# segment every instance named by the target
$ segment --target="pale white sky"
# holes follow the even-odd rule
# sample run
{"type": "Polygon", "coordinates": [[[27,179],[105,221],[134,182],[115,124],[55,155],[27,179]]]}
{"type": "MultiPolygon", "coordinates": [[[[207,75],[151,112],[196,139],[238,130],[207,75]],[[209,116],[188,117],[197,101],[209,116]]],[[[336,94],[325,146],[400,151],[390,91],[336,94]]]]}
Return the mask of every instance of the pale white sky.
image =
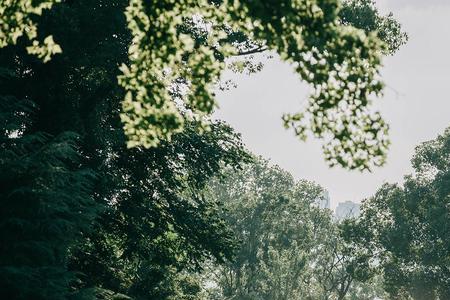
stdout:
{"type": "Polygon", "coordinates": [[[264,70],[258,74],[250,76],[242,76],[232,75],[239,87],[218,94],[220,109],[215,113],[216,117],[227,121],[240,133],[249,149],[279,165],[290,172],[298,179],[303,178],[317,182],[327,189],[330,194],[332,208],[336,207],[337,203],[349,200],[359,203],[363,198],[371,196],[383,182],[400,182],[403,176],[411,171],[410,159],[416,144],[434,138],[450,124],[450,102],[448,98],[450,83],[450,0],[378,0],[377,2],[382,11],[392,11],[410,37],[409,42],[393,57],[386,58],[384,62],[383,78],[387,86],[384,97],[376,101],[376,106],[391,126],[391,148],[386,165],[370,173],[352,172],[337,168],[330,169],[323,160],[320,141],[310,139],[305,143],[297,140],[292,131],[286,130],[282,127],[281,115],[285,112],[295,112],[306,98],[308,89],[300,80],[289,65],[281,62],[276,58],[266,62],[264,70]]]}

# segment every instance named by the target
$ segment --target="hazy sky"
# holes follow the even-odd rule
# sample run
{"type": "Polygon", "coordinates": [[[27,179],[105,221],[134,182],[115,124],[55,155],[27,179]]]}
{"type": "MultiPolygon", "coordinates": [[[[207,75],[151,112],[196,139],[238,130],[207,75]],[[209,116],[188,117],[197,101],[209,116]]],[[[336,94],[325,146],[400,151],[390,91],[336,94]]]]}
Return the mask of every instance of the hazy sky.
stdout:
{"type": "Polygon", "coordinates": [[[386,58],[384,62],[383,77],[387,86],[384,97],[376,101],[375,105],[381,112],[391,127],[391,147],[386,165],[370,173],[352,172],[337,168],[330,169],[324,161],[321,150],[321,141],[310,139],[305,143],[297,140],[292,131],[286,130],[282,127],[281,116],[284,112],[295,112],[306,99],[308,87],[301,82],[291,67],[275,58],[267,62],[263,71],[250,77],[233,75],[239,87],[218,95],[220,108],[216,113],[217,117],[226,120],[240,133],[249,149],[288,170],[297,178],[305,178],[319,183],[329,191],[333,208],[340,202],[348,200],[359,202],[364,198],[372,195],[383,182],[400,182],[403,176],[411,171],[410,159],[416,144],[434,138],[450,124],[450,102],[448,98],[450,83],[450,0],[377,0],[378,5],[383,12],[392,11],[410,37],[409,41],[395,56],[386,58]]]}

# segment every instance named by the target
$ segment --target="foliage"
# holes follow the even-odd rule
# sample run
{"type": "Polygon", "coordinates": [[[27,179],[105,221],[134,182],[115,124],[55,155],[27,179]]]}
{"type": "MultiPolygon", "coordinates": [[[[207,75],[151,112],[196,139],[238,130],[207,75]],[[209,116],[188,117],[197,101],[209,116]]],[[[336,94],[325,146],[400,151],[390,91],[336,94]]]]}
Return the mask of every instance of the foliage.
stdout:
{"type": "Polygon", "coordinates": [[[40,16],[45,9],[49,9],[56,3],[60,2],[62,0],[50,0],[40,1],[24,0],[20,1],[8,0],[4,0],[0,5],[0,49],[10,44],[16,44],[19,37],[23,36],[25,34],[30,41],[32,41],[32,45],[27,47],[28,53],[33,54],[40,58],[45,62],[49,61],[52,55],[63,52],[61,49],[53,40],[52,34],[46,37],[41,46],[37,39],[38,35],[36,22],[33,20],[33,16],[40,16]]]}
{"type": "Polygon", "coordinates": [[[450,264],[448,255],[450,247],[449,231],[450,177],[450,129],[448,129],[434,140],[422,144],[417,147],[412,161],[415,171],[413,175],[406,176],[403,185],[393,184],[385,184],[377,191],[376,195],[364,202],[362,219],[354,224],[347,224],[348,238],[357,241],[367,247],[366,257],[372,257],[372,261],[368,266],[381,270],[384,277],[384,284],[387,291],[395,298],[407,297],[408,294],[415,299],[448,299],[450,295],[450,264]]]}
{"type": "Polygon", "coordinates": [[[234,248],[234,241],[229,231],[217,213],[218,208],[216,203],[204,197],[201,191],[207,179],[218,173],[224,164],[235,165],[246,155],[241,153],[239,141],[230,128],[222,124],[212,124],[212,131],[201,135],[188,128],[184,133],[176,136],[173,142],[153,150],[143,150],[127,149],[124,143],[111,153],[115,158],[108,162],[107,169],[102,172],[104,179],[99,187],[110,195],[103,195],[109,203],[109,208],[102,216],[93,233],[85,237],[85,241],[74,250],[70,267],[87,275],[82,280],[84,286],[100,286],[141,299],[167,299],[180,297],[176,290],[186,285],[188,278],[180,283],[179,273],[183,270],[198,271],[203,260],[207,258],[222,261],[226,258],[230,259],[234,248]]]}
{"type": "MultiPolygon", "coordinates": [[[[298,1],[292,9],[277,1],[269,3],[246,1],[241,3],[178,1],[121,1],[66,0],[51,7],[56,1],[2,1],[0,8],[0,118],[1,133],[0,154],[0,235],[3,242],[0,246],[0,297],[8,299],[194,299],[201,294],[199,272],[207,260],[221,264],[231,259],[236,242],[222,215],[220,202],[203,191],[212,177],[221,177],[224,167],[236,171],[249,158],[237,134],[223,122],[211,122],[204,116],[215,106],[212,90],[228,57],[268,49],[277,50],[285,60],[305,64],[296,66],[302,77],[319,88],[312,113],[322,109],[337,109],[337,100],[344,104],[356,99],[339,98],[339,94],[326,94],[338,88],[325,86],[333,76],[341,76],[339,82],[348,88],[353,80],[362,98],[380,91],[381,83],[372,81],[377,75],[382,45],[375,33],[365,33],[337,22],[338,4],[334,1],[298,1]],[[344,66],[349,76],[333,72],[344,66]],[[133,138],[139,137],[133,148],[126,147],[133,138]],[[124,133],[122,121],[128,124],[124,133]]],[[[311,195],[296,195],[297,185],[285,174],[279,180],[287,190],[279,194],[306,201],[318,188],[304,184],[311,195]]],[[[297,209],[298,216],[308,216],[309,206],[300,201],[297,205],[288,201],[290,207],[297,209]]],[[[276,266],[283,266],[292,250],[285,249],[277,254],[276,266]]],[[[363,124],[367,103],[362,103],[353,111],[363,124]]],[[[291,229],[297,235],[305,231],[311,240],[310,225],[291,229]]],[[[351,167],[368,167],[371,162],[370,158],[347,165],[351,167]]],[[[288,225],[285,221],[269,225],[277,231],[288,225]]],[[[382,120],[375,120],[378,132],[384,130],[382,120]]],[[[327,120],[328,116],[317,113],[315,118],[327,120]]],[[[330,129],[324,124],[324,136],[330,129]]],[[[381,149],[375,156],[384,156],[381,149]]],[[[283,245],[281,240],[274,245],[283,245]]]]}
{"type": "MultiPolygon", "coordinates": [[[[296,71],[302,79],[310,84],[313,89],[308,107],[303,112],[285,115],[283,119],[286,127],[292,127],[300,138],[304,139],[309,133],[326,140],[324,147],[325,156],[330,165],[338,164],[351,169],[369,169],[383,164],[389,143],[387,137],[388,128],[378,112],[374,113],[369,109],[372,96],[380,94],[383,86],[378,75],[383,49],[392,52],[406,40],[404,34],[400,32],[398,23],[390,17],[380,17],[373,4],[366,1],[350,1],[339,19],[341,6],[338,0],[306,0],[261,2],[249,1],[151,1],[131,0],[126,10],[127,24],[132,36],[128,51],[128,59],[121,62],[119,82],[126,92],[124,98],[121,116],[130,147],[138,146],[151,147],[157,146],[162,140],[169,140],[173,134],[182,130],[186,119],[202,120],[204,115],[210,113],[216,105],[213,90],[226,66],[225,59],[240,54],[267,49],[277,52],[283,60],[293,63],[296,71]],[[362,22],[354,15],[363,10],[368,17],[376,18],[371,24],[362,22]],[[175,97],[170,91],[174,89],[185,90],[175,97]],[[378,35],[371,30],[377,30],[379,25],[382,29],[378,35]],[[361,30],[351,26],[354,22],[361,30]],[[191,30],[186,31],[186,23],[191,30]]],[[[27,7],[28,0],[21,0],[17,7],[8,8],[7,25],[15,22],[15,12],[27,19],[33,11],[21,11],[21,7],[27,7]]],[[[29,51],[47,60],[50,54],[60,50],[49,35],[46,50],[37,46],[29,51]]],[[[199,122],[201,129],[208,129],[207,123],[199,122]]],[[[44,2],[47,9],[51,2],[44,2]]],[[[6,38],[5,43],[13,43],[6,38]]]]}
{"type": "Polygon", "coordinates": [[[123,1],[88,1],[64,2],[42,16],[39,23],[41,33],[53,32],[64,52],[45,63],[27,53],[22,39],[16,45],[2,48],[0,52],[0,117],[2,129],[1,154],[1,215],[0,232],[3,242],[0,247],[0,299],[118,299],[128,297],[139,299],[178,299],[192,297],[197,293],[194,274],[203,260],[215,258],[218,262],[230,257],[235,245],[230,233],[217,213],[219,205],[202,196],[201,191],[210,176],[218,176],[224,166],[237,167],[247,156],[239,137],[230,127],[221,122],[210,123],[211,131],[200,135],[194,121],[185,124],[185,130],[175,136],[171,142],[162,142],[158,148],[150,149],[139,147],[128,150],[120,119],[121,102],[124,94],[117,84],[118,65],[127,59],[127,47],[131,38],[123,11],[126,5],[123,1]]]}
{"type": "Polygon", "coordinates": [[[98,210],[91,196],[95,173],[81,164],[82,158],[78,152],[79,137],[75,133],[63,132],[57,136],[52,136],[43,132],[36,132],[32,134],[15,136],[23,123],[9,113],[25,113],[30,111],[29,107],[17,105],[14,99],[2,98],[2,116],[9,115],[10,122],[1,124],[0,153],[0,235],[2,239],[0,246],[0,294],[2,299],[65,299],[69,294],[69,283],[73,280],[75,273],[67,272],[67,252],[74,239],[80,238],[80,233],[87,230],[98,210]]]}
{"type": "Polygon", "coordinates": [[[160,139],[170,138],[171,133],[181,130],[183,120],[168,91],[171,84],[180,77],[187,81],[188,91],[181,99],[195,115],[210,113],[215,105],[212,87],[219,79],[221,72],[225,67],[223,59],[237,53],[232,44],[227,43],[227,30],[242,31],[253,40],[262,40],[267,47],[278,52],[283,59],[297,64],[296,70],[303,79],[315,87],[306,118],[301,114],[285,117],[285,124],[296,128],[297,135],[303,137],[309,128],[318,137],[330,136],[332,141],[325,150],[326,156],[332,163],[340,163],[355,168],[381,164],[387,143],[382,136],[388,130],[378,114],[370,115],[366,108],[369,95],[380,93],[382,87],[377,72],[381,57],[381,42],[373,35],[367,36],[361,31],[337,24],[338,3],[334,1],[296,1],[287,5],[282,2],[263,3],[248,1],[211,3],[207,1],[188,1],[148,3],[140,0],[130,1],[127,11],[129,26],[133,36],[133,42],[129,50],[130,66],[122,65],[123,76],[119,76],[119,82],[127,92],[123,106],[123,119],[126,133],[130,139],[129,146],[140,145],[147,147],[156,146],[160,139]],[[183,23],[183,17],[190,18],[200,14],[202,26],[210,26],[207,44],[196,45],[194,40],[188,35],[181,34],[175,29],[183,23]],[[374,132],[367,132],[366,127],[375,128],[374,132]],[[306,120],[308,124],[300,123],[306,120]]]}
{"type": "Polygon", "coordinates": [[[395,18],[394,19],[392,12],[384,16],[380,14],[376,7],[376,4],[374,0],[344,0],[343,3],[344,4],[340,12],[340,17],[343,24],[351,25],[357,28],[362,29],[366,32],[370,32],[375,31],[380,39],[386,43],[386,53],[392,55],[403,45],[407,42],[408,38],[407,34],[401,30],[401,26],[395,18]]]}
{"type": "Polygon", "coordinates": [[[258,159],[246,166],[240,173],[230,172],[223,181],[210,184],[210,194],[217,199],[223,201],[224,208],[223,215],[240,243],[233,260],[224,266],[207,269],[207,277],[215,283],[206,284],[215,288],[210,288],[210,298],[219,299],[343,299],[347,296],[357,295],[361,297],[369,295],[373,290],[370,286],[354,281],[355,275],[352,270],[357,263],[353,254],[354,248],[350,248],[341,238],[339,228],[333,221],[329,211],[317,207],[317,201],[323,197],[324,190],[316,184],[306,181],[295,182],[291,175],[277,167],[270,167],[266,161],[258,159]]]}

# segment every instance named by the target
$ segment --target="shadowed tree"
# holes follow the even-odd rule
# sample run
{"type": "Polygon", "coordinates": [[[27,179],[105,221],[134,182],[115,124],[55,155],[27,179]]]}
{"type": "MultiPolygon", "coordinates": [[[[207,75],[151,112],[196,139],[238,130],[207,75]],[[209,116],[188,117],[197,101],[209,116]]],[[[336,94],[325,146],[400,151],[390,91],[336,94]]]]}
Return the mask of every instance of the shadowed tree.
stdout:
{"type": "Polygon", "coordinates": [[[412,162],[415,172],[411,175],[406,176],[403,185],[393,184],[386,184],[381,187],[374,196],[363,203],[362,218],[356,222],[347,224],[347,239],[359,242],[366,250],[363,257],[371,258],[366,266],[381,270],[384,277],[384,287],[395,298],[402,299],[408,295],[416,299],[447,299],[450,295],[450,274],[448,253],[450,248],[449,232],[450,224],[449,210],[450,198],[450,176],[450,130],[448,129],[434,140],[422,144],[417,147],[412,162]]]}

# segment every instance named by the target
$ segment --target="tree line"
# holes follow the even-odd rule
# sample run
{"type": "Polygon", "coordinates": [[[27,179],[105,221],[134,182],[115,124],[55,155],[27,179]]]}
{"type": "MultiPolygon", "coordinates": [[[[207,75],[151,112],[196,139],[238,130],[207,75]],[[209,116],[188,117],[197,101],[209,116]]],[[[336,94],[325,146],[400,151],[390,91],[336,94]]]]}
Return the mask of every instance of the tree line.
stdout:
{"type": "Polygon", "coordinates": [[[406,176],[403,184],[385,184],[379,188],[375,195],[363,201],[360,217],[339,221],[333,217],[330,210],[319,207],[319,202],[324,196],[324,189],[315,183],[303,180],[297,181],[287,172],[257,157],[239,172],[230,170],[225,180],[216,180],[208,185],[211,195],[223,203],[222,215],[233,231],[239,242],[234,259],[221,266],[208,265],[204,272],[207,279],[206,299],[410,299],[447,299],[450,295],[449,233],[450,225],[449,210],[450,198],[450,127],[435,139],[418,145],[411,161],[414,168],[414,173],[406,176]]]}
{"type": "MultiPolygon", "coordinates": [[[[309,109],[284,116],[284,123],[301,138],[311,135],[324,139],[324,156],[331,165],[340,165],[350,169],[369,169],[384,163],[388,145],[387,126],[379,114],[370,110],[371,98],[380,94],[383,86],[379,74],[382,56],[392,54],[408,39],[392,15],[381,15],[371,0],[257,1],[84,1],[18,1],[1,2],[0,45],[0,237],[0,296],[6,299],[208,299],[213,297],[262,299],[315,299],[327,297],[356,297],[377,291],[386,274],[373,274],[372,269],[388,266],[388,261],[379,258],[375,267],[354,253],[365,234],[349,241],[328,213],[311,204],[323,190],[316,184],[304,181],[295,182],[289,174],[255,157],[246,150],[238,134],[224,122],[211,120],[207,117],[215,107],[214,90],[224,69],[233,68],[228,59],[237,59],[244,68],[255,70],[251,54],[273,50],[293,65],[300,78],[313,86],[309,109]],[[378,283],[374,286],[365,283],[365,279],[378,283]],[[360,264],[370,265],[363,273],[360,264]]],[[[442,298],[444,277],[423,275],[435,283],[429,292],[442,298]]],[[[411,294],[412,281],[402,278],[401,290],[411,294]]],[[[348,224],[348,235],[356,235],[364,225],[348,224]]],[[[445,240],[436,240],[442,253],[448,245],[445,240]]]]}

